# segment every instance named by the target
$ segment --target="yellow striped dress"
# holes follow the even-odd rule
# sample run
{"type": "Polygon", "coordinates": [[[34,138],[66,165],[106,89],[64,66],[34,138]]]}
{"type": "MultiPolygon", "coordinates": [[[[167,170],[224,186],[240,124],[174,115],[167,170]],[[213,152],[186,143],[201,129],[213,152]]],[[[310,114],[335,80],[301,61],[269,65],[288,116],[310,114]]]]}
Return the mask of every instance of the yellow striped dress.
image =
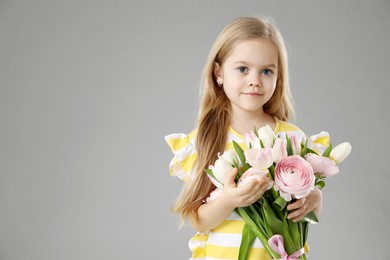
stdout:
{"type": "MultiPolygon", "coordinates": [[[[192,252],[191,260],[210,260],[237,259],[239,250],[244,222],[242,218],[233,211],[220,225],[206,233],[196,233],[189,242],[189,247],[192,252]]],[[[169,165],[170,175],[178,177],[185,181],[191,173],[196,157],[195,141],[196,133],[196,129],[189,134],[176,133],[168,135],[165,138],[172,151],[175,155],[169,165]]],[[[292,134],[297,135],[301,142],[305,137],[304,133],[299,128],[292,124],[275,118],[276,124],[274,131],[276,135],[283,138],[288,134],[292,134]]],[[[250,250],[248,260],[266,260],[271,259],[269,255],[263,247],[260,241],[256,239],[250,250]]],[[[233,141],[237,142],[244,150],[246,148],[244,136],[231,128],[229,128],[226,150],[233,149],[233,141]]]]}

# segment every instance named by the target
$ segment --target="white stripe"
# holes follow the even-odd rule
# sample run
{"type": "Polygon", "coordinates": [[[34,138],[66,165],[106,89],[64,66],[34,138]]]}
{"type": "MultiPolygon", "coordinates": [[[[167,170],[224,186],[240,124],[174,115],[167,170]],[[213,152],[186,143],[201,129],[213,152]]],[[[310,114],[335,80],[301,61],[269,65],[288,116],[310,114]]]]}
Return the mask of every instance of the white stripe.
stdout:
{"type": "Polygon", "coordinates": [[[236,135],[232,130],[229,130],[228,133],[227,139],[227,143],[232,143],[234,141],[238,143],[244,142],[244,139],[240,136],[236,135]]]}
{"type": "Polygon", "coordinates": [[[174,151],[175,157],[176,155],[177,160],[181,162],[182,161],[188,157],[196,152],[194,146],[191,144],[185,145],[182,149],[174,151]]]}
{"type": "Polygon", "coordinates": [[[301,142],[305,142],[306,137],[304,133],[300,130],[294,130],[292,131],[288,131],[278,132],[278,133],[282,139],[286,139],[286,135],[293,135],[297,136],[299,141],[301,142]]]}
{"type": "MultiPolygon", "coordinates": [[[[207,244],[210,244],[218,246],[229,247],[234,247],[239,248],[241,243],[242,234],[232,234],[215,232],[211,232],[208,239],[207,244]]],[[[256,238],[252,246],[254,248],[263,248],[263,246],[260,241],[256,238]]]]}

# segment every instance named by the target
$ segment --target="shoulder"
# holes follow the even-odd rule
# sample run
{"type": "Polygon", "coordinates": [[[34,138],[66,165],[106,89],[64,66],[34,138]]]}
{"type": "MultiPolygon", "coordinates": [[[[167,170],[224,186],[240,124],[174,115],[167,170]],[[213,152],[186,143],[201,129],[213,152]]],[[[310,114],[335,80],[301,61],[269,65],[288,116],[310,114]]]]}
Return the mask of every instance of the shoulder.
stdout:
{"type": "Polygon", "coordinates": [[[307,137],[305,133],[297,126],[294,124],[290,122],[285,121],[275,118],[276,124],[275,133],[281,137],[285,137],[287,135],[294,135],[298,137],[300,141],[304,141],[307,137]]]}

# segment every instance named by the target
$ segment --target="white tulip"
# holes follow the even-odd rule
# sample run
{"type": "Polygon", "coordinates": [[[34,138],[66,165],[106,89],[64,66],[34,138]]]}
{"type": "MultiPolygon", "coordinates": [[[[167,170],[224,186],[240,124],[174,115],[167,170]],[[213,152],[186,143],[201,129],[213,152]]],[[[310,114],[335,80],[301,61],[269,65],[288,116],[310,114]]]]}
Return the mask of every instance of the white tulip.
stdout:
{"type": "Polygon", "coordinates": [[[337,163],[335,164],[338,164],[342,162],[349,154],[350,153],[352,148],[350,143],[349,142],[346,142],[342,143],[333,148],[331,152],[329,157],[337,163]]]}
{"type": "Polygon", "coordinates": [[[256,135],[252,129],[249,133],[245,133],[245,137],[246,145],[248,148],[259,149],[261,148],[260,144],[260,140],[256,135]]]}
{"type": "Polygon", "coordinates": [[[258,130],[258,135],[259,139],[263,142],[265,148],[266,147],[272,147],[273,145],[274,140],[276,137],[274,132],[272,128],[268,125],[264,126],[259,129],[258,130]]]}
{"type": "Polygon", "coordinates": [[[221,184],[225,184],[226,175],[233,170],[233,168],[230,162],[222,158],[222,155],[220,158],[216,160],[213,168],[212,171],[215,177],[221,184]]]}
{"type": "Polygon", "coordinates": [[[224,151],[225,152],[221,155],[218,156],[221,157],[225,160],[229,162],[230,164],[239,163],[238,157],[237,156],[235,152],[231,149],[230,150],[224,151]]]}

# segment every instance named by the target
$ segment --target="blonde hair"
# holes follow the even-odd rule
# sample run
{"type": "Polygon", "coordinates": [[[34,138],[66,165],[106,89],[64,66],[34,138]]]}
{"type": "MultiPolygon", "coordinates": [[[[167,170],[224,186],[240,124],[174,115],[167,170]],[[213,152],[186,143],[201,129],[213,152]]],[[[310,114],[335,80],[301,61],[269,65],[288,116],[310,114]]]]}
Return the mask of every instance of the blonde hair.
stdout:
{"type": "Polygon", "coordinates": [[[198,153],[194,168],[191,176],[187,181],[181,194],[172,210],[176,213],[181,214],[182,225],[188,217],[197,220],[197,211],[209,194],[215,188],[203,170],[214,163],[217,158],[218,152],[223,152],[225,148],[228,130],[230,125],[230,120],[231,108],[230,103],[222,88],[218,87],[214,74],[215,62],[222,66],[236,45],[246,40],[257,38],[271,40],[278,52],[278,73],[275,91],[270,99],[263,107],[264,111],[270,115],[286,121],[292,116],[293,112],[292,99],[289,86],[287,53],[283,39],[279,31],[268,19],[264,19],[253,17],[239,17],[233,21],[222,30],[211,49],[206,63],[204,67],[202,81],[202,95],[197,124],[196,146],[198,153]]]}

